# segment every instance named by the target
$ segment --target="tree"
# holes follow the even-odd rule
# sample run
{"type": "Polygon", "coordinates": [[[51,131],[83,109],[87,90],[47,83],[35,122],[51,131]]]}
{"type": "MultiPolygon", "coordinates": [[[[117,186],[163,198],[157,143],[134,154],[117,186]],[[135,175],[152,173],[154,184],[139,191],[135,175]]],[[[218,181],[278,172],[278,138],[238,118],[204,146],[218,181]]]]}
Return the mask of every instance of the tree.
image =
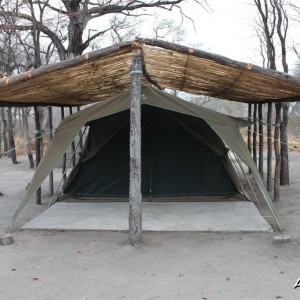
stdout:
{"type": "MultiPolygon", "coordinates": [[[[18,1],[4,0],[6,1],[1,1],[2,6],[0,8],[0,20],[2,28],[0,32],[0,47],[2,51],[0,51],[0,59],[3,75],[8,76],[25,71],[33,67],[35,62],[34,58],[35,56],[40,60],[34,46],[34,39],[32,39],[32,32],[23,34],[15,30],[15,28],[11,25],[16,23],[16,15],[18,12],[19,5],[18,1]],[[14,14],[3,14],[6,9],[10,9],[14,14]]],[[[31,149],[31,143],[29,143],[28,120],[29,113],[28,113],[23,110],[22,119],[20,115],[19,120],[23,122],[24,126],[23,128],[25,132],[26,147],[30,166],[31,169],[33,163],[31,149]]],[[[14,135],[13,131],[15,128],[15,124],[13,124],[12,109],[10,108],[6,108],[7,118],[8,125],[3,127],[8,128],[8,133],[9,141],[8,143],[13,150],[14,148],[14,135]]],[[[13,162],[16,163],[16,158],[15,151],[11,150],[11,155],[13,162]]],[[[14,111],[16,112],[16,107],[14,111]]]]}
{"type": "MultiPolygon", "coordinates": [[[[88,0],[62,0],[52,5],[49,0],[39,1],[31,1],[21,2],[15,10],[8,6],[3,9],[0,15],[4,17],[14,17],[16,21],[5,26],[10,26],[17,30],[26,31],[35,30],[37,34],[42,33],[50,39],[55,47],[61,60],[80,55],[87,49],[92,41],[110,31],[117,31],[118,25],[116,22],[113,24],[105,21],[105,16],[112,16],[114,19],[116,15],[126,16],[126,19],[139,17],[145,15],[147,10],[157,8],[172,11],[178,9],[184,17],[185,15],[180,5],[184,0],[150,0],[144,1],[134,0],[130,1],[116,0],[105,0],[92,2],[88,0]],[[91,21],[96,19],[100,19],[104,22],[97,21],[97,30],[92,30],[89,28],[91,21]],[[52,19],[60,20],[60,29],[57,31],[57,23],[53,22],[52,19]],[[46,14],[53,17],[46,20],[42,18],[46,14]],[[35,16],[39,11],[39,18],[35,16]],[[66,37],[64,29],[65,27],[67,31],[66,37]],[[104,26],[99,29],[99,24],[104,26]]],[[[206,1],[193,0],[194,3],[203,7],[206,5],[206,1]]],[[[124,26],[122,21],[119,25],[124,26]]]]}
{"type": "MultiPolygon", "coordinates": [[[[280,131],[281,151],[281,157],[280,180],[280,185],[289,185],[289,164],[288,157],[289,159],[288,150],[288,139],[287,132],[288,120],[289,104],[290,103],[286,102],[282,104],[282,119],[280,131]]],[[[287,48],[286,43],[288,28],[288,24],[289,24],[287,15],[283,5],[284,5],[284,0],[275,0],[274,3],[277,15],[277,24],[276,28],[278,37],[280,41],[281,51],[281,59],[282,65],[284,72],[288,73],[289,71],[287,60],[287,48]]]]}
{"type": "MultiPolygon", "coordinates": [[[[273,40],[275,29],[276,16],[274,13],[270,13],[268,2],[269,1],[265,0],[263,3],[259,0],[254,0],[256,6],[259,14],[259,18],[256,22],[256,32],[260,42],[260,52],[263,59],[263,65],[271,69],[276,70],[276,53],[274,44],[273,40]]],[[[267,143],[268,147],[267,156],[267,189],[272,192],[272,153],[273,149],[272,144],[272,103],[268,103],[267,122],[267,143]]],[[[278,161],[277,164],[278,167],[278,161]]]]}
{"type": "MultiPolygon", "coordinates": [[[[8,28],[7,29],[0,31],[0,64],[1,74],[8,76],[12,75],[15,70],[19,68],[19,64],[17,58],[17,51],[18,46],[14,35],[14,31],[8,28]]],[[[14,128],[12,112],[11,106],[7,109],[1,108],[1,112],[4,130],[4,139],[5,151],[8,151],[13,163],[13,164],[17,164],[14,136],[14,128]]],[[[7,22],[8,18],[0,20],[3,22],[7,22]]]]}
{"type": "MultiPolygon", "coordinates": [[[[265,43],[260,49],[264,49],[267,55],[267,64],[270,69],[276,70],[276,42],[279,41],[281,52],[281,60],[282,66],[285,72],[288,72],[286,44],[286,40],[288,28],[288,18],[284,8],[285,0],[254,0],[256,6],[259,14],[260,22],[257,22],[260,31],[263,35],[263,39],[260,37],[260,44],[265,43]]],[[[281,113],[282,103],[276,103],[276,122],[274,136],[274,147],[276,160],[274,182],[274,200],[279,199],[279,182],[282,184],[289,184],[289,179],[287,135],[288,112],[289,108],[288,104],[283,104],[283,120],[281,123],[281,113]]],[[[272,107],[269,103],[268,117],[267,121],[268,127],[268,178],[267,182],[269,191],[270,190],[271,174],[271,131],[272,107]]]]}
{"type": "Polygon", "coordinates": [[[169,41],[173,43],[177,43],[181,42],[185,39],[186,35],[186,31],[182,28],[181,24],[176,24],[175,20],[173,19],[168,19],[164,18],[162,19],[158,16],[156,14],[153,24],[154,39],[163,39],[169,41]]]}

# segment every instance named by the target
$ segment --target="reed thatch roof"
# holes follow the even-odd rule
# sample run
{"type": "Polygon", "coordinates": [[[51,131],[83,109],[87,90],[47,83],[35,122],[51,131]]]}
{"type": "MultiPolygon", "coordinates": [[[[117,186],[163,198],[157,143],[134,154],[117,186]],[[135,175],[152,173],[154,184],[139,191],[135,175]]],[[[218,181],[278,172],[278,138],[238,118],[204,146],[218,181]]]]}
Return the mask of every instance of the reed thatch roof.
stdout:
{"type": "Polygon", "coordinates": [[[0,105],[4,106],[39,105],[80,105],[94,102],[105,99],[130,88],[130,68],[133,55],[133,48],[141,47],[144,60],[144,84],[154,83],[158,86],[171,89],[183,91],[197,95],[206,95],[233,101],[247,102],[296,101],[300,100],[300,79],[287,74],[266,69],[250,64],[240,62],[206,52],[162,41],[138,38],[133,42],[127,42],[119,44],[72,59],[49,65],[17,75],[0,79],[0,105]]]}

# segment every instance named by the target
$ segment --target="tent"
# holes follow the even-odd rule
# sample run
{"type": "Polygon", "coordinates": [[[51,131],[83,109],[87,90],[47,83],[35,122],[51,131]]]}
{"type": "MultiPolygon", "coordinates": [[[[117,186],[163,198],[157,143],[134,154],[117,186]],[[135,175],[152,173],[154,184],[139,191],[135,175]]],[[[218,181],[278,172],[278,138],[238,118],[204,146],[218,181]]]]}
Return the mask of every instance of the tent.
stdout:
{"type": "MultiPolygon", "coordinates": [[[[142,120],[142,193],[144,200],[151,199],[163,199],[169,198],[173,200],[179,197],[185,200],[189,200],[193,197],[212,197],[216,198],[225,197],[237,197],[241,192],[239,182],[227,154],[228,150],[220,138],[204,120],[145,104],[141,106],[142,120]]],[[[84,151],[79,162],[70,175],[63,189],[64,194],[70,195],[84,199],[98,198],[123,199],[128,200],[129,192],[129,175],[130,171],[129,154],[129,125],[130,111],[126,110],[89,122],[89,131],[84,151]]]]}
{"type": "MultiPolygon", "coordinates": [[[[249,126],[249,122],[242,119],[228,116],[199,106],[180,99],[172,95],[150,87],[142,87],[142,193],[145,199],[151,200],[203,198],[210,199],[245,199],[239,180],[228,156],[228,147],[239,156],[241,160],[249,166],[266,201],[279,227],[278,218],[268,193],[265,188],[255,164],[240,133],[239,128],[249,126]]],[[[83,199],[99,198],[128,199],[129,173],[129,119],[130,93],[127,91],[89,107],[63,120],[57,129],[54,137],[42,161],[38,167],[22,201],[11,222],[11,227],[20,212],[48,175],[84,125],[89,126],[89,132],[86,144],[80,160],[70,175],[64,187],[64,193],[83,199]]]]}

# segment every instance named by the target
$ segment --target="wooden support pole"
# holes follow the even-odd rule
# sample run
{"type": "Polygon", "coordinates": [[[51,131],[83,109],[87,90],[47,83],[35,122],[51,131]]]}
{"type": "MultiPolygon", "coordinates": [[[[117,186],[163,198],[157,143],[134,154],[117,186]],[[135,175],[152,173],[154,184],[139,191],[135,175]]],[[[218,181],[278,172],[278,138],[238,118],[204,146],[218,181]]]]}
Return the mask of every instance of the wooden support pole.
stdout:
{"type": "Polygon", "coordinates": [[[290,184],[289,173],[289,156],[288,137],[287,130],[289,114],[289,103],[283,103],[282,106],[282,119],[280,135],[281,145],[281,160],[280,181],[280,185],[288,185],[290,184]]]}
{"type": "Polygon", "coordinates": [[[8,139],[10,150],[9,148],[12,161],[13,164],[18,164],[15,144],[14,135],[14,128],[12,118],[13,118],[12,114],[12,110],[11,107],[8,107],[7,109],[7,113],[8,131],[8,139]]]}
{"type": "Polygon", "coordinates": [[[282,104],[280,103],[276,103],[275,107],[276,107],[275,127],[274,138],[274,146],[276,162],[275,164],[274,185],[274,201],[275,201],[279,200],[280,196],[279,192],[280,174],[281,161],[280,144],[280,136],[281,116],[281,112],[282,104]]]}
{"type": "Polygon", "coordinates": [[[259,127],[259,171],[262,178],[264,178],[264,156],[263,158],[264,152],[264,141],[263,122],[263,105],[264,104],[260,103],[258,105],[258,109],[259,127]]]}
{"type": "MultiPolygon", "coordinates": [[[[248,134],[247,143],[250,154],[252,153],[252,126],[250,126],[252,125],[248,126],[248,134]]],[[[248,103],[248,120],[251,121],[252,117],[252,104],[250,103],[248,103]]],[[[251,173],[251,169],[249,167],[249,174],[251,173]]]]}
{"type": "MultiPolygon", "coordinates": [[[[78,135],[79,137],[79,151],[82,152],[83,150],[83,134],[81,128],[78,135]]],[[[77,107],[77,112],[81,111],[80,110],[80,106],[77,107]]]]}
{"type": "Polygon", "coordinates": [[[253,130],[253,159],[255,163],[256,165],[257,163],[257,106],[259,105],[255,104],[254,103],[253,116],[254,125],[253,130]]]}
{"type": "Polygon", "coordinates": [[[141,204],[142,200],[141,187],[141,88],[142,66],[142,60],[139,48],[136,51],[132,61],[132,65],[130,70],[131,82],[131,88],[130,92],[131,94],[130,117],[130,173],[129,196],[129,244],[133,246],[140,244],[142,235],[142,209],[141,204]]]}
{"type": "MultiPolygon", "coordinates": [[[[62,170],[63,178],[63,182],[65,182],[66,178],[66,163],[67,157],[66,153],[64,153],[62,163],[62,170]]],[[[64,107],[61,107],[61,120],[64,120],[65,116],[64,111],[64,107]]]]}
{"type": "MultiPolygon", "coordinates": [[[[53,120],[52,111],[52,107],[48,107],[48,111],[49,125],[49,144],[52,140],[53,136],[53,120]]],[[[54,181],[53,172],[52,170],[49,174],[49,195],[52,196],[53,196],[54,192],[54,181]]]]}
{"type": "MultiPolygon", "coordinates": [[[[37,105],[36,107],[35,105],[34,107],[35,123],[35,137],[36,155],[36,168],[37,168],[41,160],[41,136],[40,117],[37,105]]],[[[36,204],[40,205],[42,204],[41,199],[41,188],[39,188],[36,193],[36,204]]]]}
{"type": "MultiPolygon", "coordinates": [[[[75,148],[75,143],[73,140],[71,144],[72,160],[72,167],[74,168],[76,163],[76,159],[75,148]]],[[[73,114],[73,110],[72,107],[69,107],[69,114],[71,115],[73,114]]]]}
{"type": "Polygon", "coordinates": [[[269,102],[271,103],[268,103],[267,120],[267,190],[271,192],[272,190],[272,155],[273,151],[272,132],[272,117],[273,103],[269,102]]]}

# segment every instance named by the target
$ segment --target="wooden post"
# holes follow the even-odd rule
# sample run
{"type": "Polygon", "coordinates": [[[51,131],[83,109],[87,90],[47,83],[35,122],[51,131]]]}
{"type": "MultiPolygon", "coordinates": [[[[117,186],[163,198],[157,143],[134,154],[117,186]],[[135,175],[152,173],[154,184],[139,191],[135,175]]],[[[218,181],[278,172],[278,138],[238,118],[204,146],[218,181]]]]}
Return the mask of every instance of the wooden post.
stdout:
{"type": "MultiPolygon", "coordinates": [[[[81,153],[83,150],[83,134],[81,128],[78,135],[79,137],[79,149],[81,153]]],[[[80,110],[80,106],[78,106],[77,109],[78,113],[80,110]]]]}
{"type": "Polygon", "coordinates": [[[256,103],[252,105],[254,105],[253,114],[254,127],[253,130],[253,159],[256,165],[257,163],[257,107],[258,105],[256,103]]]}
{"type": "MultiPolygon", "coordinates": [[[[72,141],[71,145],[71,149],[72,155],[71,153],[72,157],[71,155],[72,159],[72,166],[74,169],[76,162],[75,147],[75,143],[76,142],[72,141]]],[[[73,110],[71,106],[69,108],[69,114],[71,115],[73,114],[73,110]]]]}
{"type": "MultiPolygon", "coordinates": [[[[49,144],[52,140],[53,136],[53,120],[52,111],[52,107],[48,107],[48,111],[49,125],[49,138],[48,136],[49,144]]],[[[49,195],[52,196],[53,196],[54,192],[54,181],[53,172],[52,170],[49,174],[49,195]]]]}
{"type": "Polygon", "coordinates": [[[2,141],[1,137],[2,133],[2,129],[1,126],[2,128],[1,123],[2,123],[0,120],[0,157],[1,159],[2,151],[2,141]]]}
{"type": "Polygon", "coordinates": [[[142,61],[140,51],[139,49],[135,50],[135,54],[132,61],[132,65],[130,70],[131,82],[131,88],[130,92],[131,94],[130,117],[130,173],[129,196],[129,244],[133,246],[137,245],[141,242],[142,232],[142,209],[141,204],[142,200],[141,187],[141,88],[142,66],[142,61]]]}
{"type": "Polygon", "coordinates": [[[259,125],[259,171],[262,178],[264,177],[264,172],[263,168],[264,164],[264,157],[263,159],[264,151],[264,142],[263,123],[263,116],[262,107],[262,103],[259,103],[258,106],[259,125]]]}
{"type": "MultiPolygon", "coordinates": [[[[36,154],[36,168],[37,168],[40,162],[41,158],[41,136],[40,117],[37,105],[36,107],[35,105],[34,107],[35,121],[35,136],[36,154]]],[[[40,205],[42,204],[41,199],[41,188],[39,188],[36,193],[36,204],[40,205]]]]}
{"type": "Polygon", "coordinates": [[[273,103],[271,102],[268,103],[267,122],[267,149],[268,147],[267,154],[267,189],[268,191],[272,191],[272,154],[273,150],[272,141],[272,117],[273,103]]]}
{"type": "Polygon", "coordinates": [[[14,133],[14,128],[12,118],[12,111],[11,107],[8,107],[7,109],[7,113],[8,131],[8,139],[9,143],[10,151],[12,162],[14,164],[18,164],[16,152],[15,146],[14,133]]]}
{"type": "Polygon", "coordinates": [[[290,184],[289,173],[289,153],[287,129],[288,123],[289,113],[288,115],[289,109],[289,103],[287,102],[282,104],[282,119],[280,135],[281,145],[281,160],[280,181],[280,185],[288,185],[290,184]]]}
{"type": "MultiPolygon", "coordinates": [[[[248,147],[250,154],[252,153],[252,141],[251,143],[252,135],[252,126],[250,126],[252,125],[248,126],[248,137],[247,141],[248,147]]],[[[248,103],[248,120],[251,121],[252,115],[252,104],[250,103],[248,103]]],[[[249,167],[249,174],[251,173],[251,169],[249,167]]]]}
{"type": "Polygon", "coordinates": [[[280,197],[279,193],[280,173],[281,162],[280,143],[280,136],[281,116],[281,110],[282,104],[280,103],[276,103],[275,107],[276,107],[275,127],[274,138],[274,145],[276,162],[275,164],[274,185],[274,201],[278,201],[280,197]]]}
{"type": "MultiPolygon", "coordinates": [[[[62,163],[62,168],[63,182],[67,181],[66,180],[66,165],[67,155],[68,154],[64,153],[62,163]]],[[[61,120],[64,120],[65,116],[64,111],[64,107],[61,107],[61,120]]]]}

